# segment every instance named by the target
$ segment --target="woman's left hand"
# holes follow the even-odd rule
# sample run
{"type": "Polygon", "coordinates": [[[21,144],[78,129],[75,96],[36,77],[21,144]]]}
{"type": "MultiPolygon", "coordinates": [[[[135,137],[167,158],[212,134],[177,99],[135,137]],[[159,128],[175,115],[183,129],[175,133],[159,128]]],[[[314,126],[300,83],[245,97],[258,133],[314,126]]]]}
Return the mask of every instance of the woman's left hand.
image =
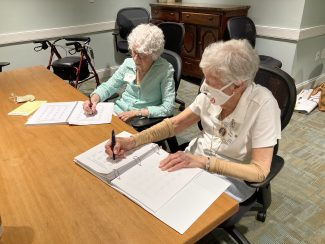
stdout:
{"type": "Polygon", "coordinates": [[[169,154],[165,159],[160,162],[160,166],[161,170],[170,172],[173,171],[183,168],[205,168],[207,157],[201,156],[196,156],[190,153],[186,153],[182,151],[179,151],[173,154],[169,154]]]}
{"type": "Polygon", "coordinates": [[[118,115],[118,116],[121,120],[125,122],[130,119],[137,116],[137,112],[136,110],[132,110],[130,111],[123,112],[119,114],[118,115]]]}

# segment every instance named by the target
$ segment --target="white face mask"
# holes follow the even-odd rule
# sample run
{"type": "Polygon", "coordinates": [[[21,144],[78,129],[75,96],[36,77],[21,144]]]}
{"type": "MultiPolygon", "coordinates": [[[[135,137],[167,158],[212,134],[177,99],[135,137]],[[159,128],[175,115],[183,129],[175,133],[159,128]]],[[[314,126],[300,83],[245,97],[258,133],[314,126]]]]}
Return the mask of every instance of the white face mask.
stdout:
{"type": "Polygon", "coordinates": [[[235,82],[231,82],[220,89],[217,89],[210,86],[204,80],[200,88],[200,92],[205,94],[209,97],[210,101],[213,105],[221,105],[228,101],[232,95],[230,96],[221,91],[225,90],[228,87],[234,83],[235,82]]]}

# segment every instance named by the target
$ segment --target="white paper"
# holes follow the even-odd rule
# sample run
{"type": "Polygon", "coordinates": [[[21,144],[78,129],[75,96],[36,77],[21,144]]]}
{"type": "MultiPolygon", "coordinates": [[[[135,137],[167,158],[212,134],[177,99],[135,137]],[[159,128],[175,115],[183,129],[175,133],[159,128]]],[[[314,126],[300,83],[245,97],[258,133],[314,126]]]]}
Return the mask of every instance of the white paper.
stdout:
{"type": "Polygon", "coordinates": [[[160,161],[167,157],[168,153],[161,149],[159,153],[155,153],[144,159],[138,164],[111,182],[116,186],[131,195],[138,201],[149,208],[151,211],[156,212],[179,191],[198,174],[202,171],[197,168],[185,169],[172,172],[162,171],[159,167],[160,161]]]}
{"type": "Polygon", "coordinates": [[[211,174],[203,170],[199,175],[188,184],[180,191],[176,194],[174,198],[172,199],[156,213],[154,215],[177,231],[182,234],[195,222],[216,199],[228,188],[230,184],[217,176],[218,175],[211,174]]]}
{"type": "Polygon", "coordinates": [[[69,124],[77,125],[81,125],[98,124],[111,123],[114,104],[106,102],[107,103],[98,103],[96,107],[97,112],[93,115],[86,115],[83,110],[83,102],[78,102],[72,113],[69,118],[68,121],[69,124]]]}
{"type": "Polygon", "coordinates": [[[77,103],[78,102],[57,102],[53,103],[46,103],[42,105],[41,106],[28,120],[26,123],[26,125],[50,124],[63,124],[67,123],[67,119],[72,112],[77,103]]]}
{"type": "Polygon", "coordinates": [[[111,123],[113,110],[113,103],[98,103],[96,109],[97,107],[97,113],[93,115],[89,116],[85,115],[82,107],[83,101],[77,102],[59,102],[45,103],[30,117],[26,123],[26,125],[35,125],[58,124],[66,124],[83,125],[98,124],[111,123]]]}
{"type": "MultiPolygon", "coordinates": [[[[174,172],[160,171],[159,164],[161,160],[167,157],[168,153],[161,149],[157,150],[153,143],[149,144],[137,149],[126,157],[133,156],[139,160],[130,168],[110,182],[103,174],[112,171],[111,159],[108,159],[104,151],[104,147],[105,141],[75,158],[75,162],[82,166],[100,179],[107,183],[126,196],[150,213],[180,233],[183,234],[222,193],[226,190],[230,183],[222,179],[215,174],[211,174],[201,169],[196,168],[186,169],[181,169],[174,172]],[[96,154],[98,158],[94,159],[96,154]]],[[[123,159],[117,164],[128,164],[129,161],[123,159]]],[[[129,133],[123,132],[120,136],[129,136],[129,133]]]]}
{"type": "Polygon", "coordinates": [[[297,96],[296,102],[295,106],[294,111],[307,114],[314,110],[317,106],[320,98],[321,93],[320,91],[316,94],[312,96],[311,95],[312,91],[313,93],[313,89],[303,89],[297,96]]]}

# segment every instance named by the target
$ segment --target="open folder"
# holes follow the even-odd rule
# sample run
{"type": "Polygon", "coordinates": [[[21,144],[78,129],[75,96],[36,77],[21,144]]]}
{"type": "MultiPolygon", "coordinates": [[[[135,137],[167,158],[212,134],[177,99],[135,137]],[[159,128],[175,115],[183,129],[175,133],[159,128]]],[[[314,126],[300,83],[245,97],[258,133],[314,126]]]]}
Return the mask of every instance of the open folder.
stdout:
{"type": "MultiPolygon", "coordinates": [[[[158,167],[161,160],[168,156],[168,153],[162,149],[156,144],[152,143],[139,147],[134,150],[127,152],[126,157],[122,159],[112,160],[106,155],[104,146],[106,141],[75,157],[74,161],[82,167],[129,198],[159,219],[180,233],[183,234],[194,222],[228,187],[229,183],[220,178],[215,174],[211,174],[201,169],[195,168],[191,168],[183,169],[172,172],[163,171],[158,167]]],[[[129,136],[129,133],[123,132],[117,136],[129,136]]]]}
{"type": "Polygon", "coordinates": [[[96,107],[97,113],[90,115],[86,115],[83,110],[83,101],[75,101],[73,102],[58,102],[46,103],[40,106],[40,108],[27,120],[26,125],[37,125],[60,124],[87,125],[94,124],[98,124],[111,123],[114,103],[98,103],[96,107]]]}

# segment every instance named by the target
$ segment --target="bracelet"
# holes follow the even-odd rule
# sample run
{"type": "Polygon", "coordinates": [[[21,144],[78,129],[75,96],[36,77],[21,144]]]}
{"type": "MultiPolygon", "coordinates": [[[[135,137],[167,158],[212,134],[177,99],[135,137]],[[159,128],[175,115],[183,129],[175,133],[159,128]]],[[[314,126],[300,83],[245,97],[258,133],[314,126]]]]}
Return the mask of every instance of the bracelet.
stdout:
{"type": "Polygon", "coordinates": [[[210,169],[210,157],[207,157],[208,160],[207,160],[205,168],[208,172],[210,169]]]}

